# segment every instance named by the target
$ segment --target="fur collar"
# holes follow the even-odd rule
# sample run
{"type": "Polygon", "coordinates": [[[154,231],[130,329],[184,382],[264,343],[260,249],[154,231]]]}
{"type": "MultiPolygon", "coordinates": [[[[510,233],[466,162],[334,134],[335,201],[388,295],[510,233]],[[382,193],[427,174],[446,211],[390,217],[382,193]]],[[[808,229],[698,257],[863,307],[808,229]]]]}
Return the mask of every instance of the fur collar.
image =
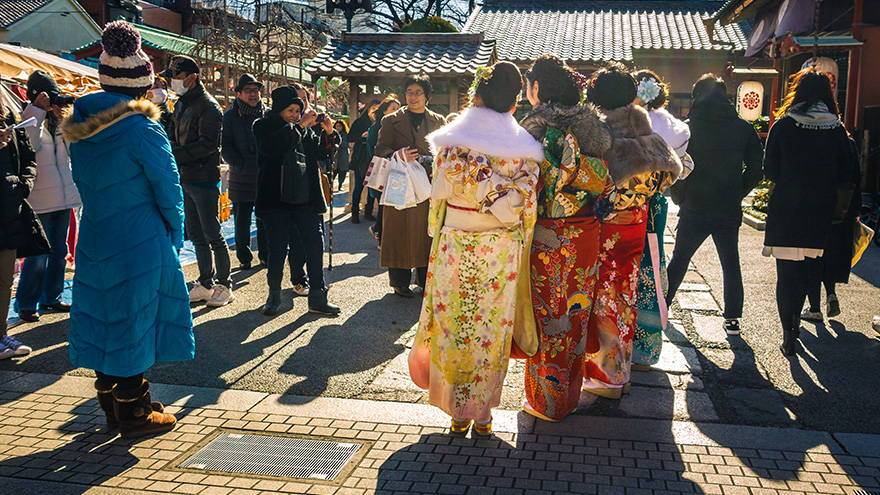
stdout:
{"type": "Polygon", "coordinates": [[[520,124],[535,138],[542,142],[548,128],[552,127],[564,132],[569,132],[577,138],[582,152],[590,156],[604,158],[611,146],[612,139],[608,129],[601,120],[599,113],[593,105],[562,106],[554,103],[538,105],[523,118],[520,124]]]}
{"type": "Polygon", "coordinates": [[[68,143],[73,143],[90,138],[119,122],[131,116],[142,115],[153,121],[160,121],[161,111],[158,106],[146,99],[136,99],[121,102],[104,110],[89,116],[85,120],[76,122],[70,117],[65,120],[62,125],[63,134],[68,143]]]}
{"type": "Polygon", "coordinates": [[[448,146],[459,146],[495,157],[511,159],[523,158],[541,161],[544,157],[542,146],[524,129],[520,126],[510,113],[499,113],[493,110],[479,107],[470,107],[462,112],[453,122],[428,135],[427,139],[435,155],[439,147],[448,146]]]}
{"type": "Polygon", "coordinates": [[[610,128],[613,139],[613,145],[607,156],[609,170],[616,184],[620,186],[628,182],[632,177],[649,172],[668,172],[674,182],[682,173],[682,165],[678,156],[660,135],[653,132],[648,112],[634,103],[607,112],[605,122],[610,128]]]}

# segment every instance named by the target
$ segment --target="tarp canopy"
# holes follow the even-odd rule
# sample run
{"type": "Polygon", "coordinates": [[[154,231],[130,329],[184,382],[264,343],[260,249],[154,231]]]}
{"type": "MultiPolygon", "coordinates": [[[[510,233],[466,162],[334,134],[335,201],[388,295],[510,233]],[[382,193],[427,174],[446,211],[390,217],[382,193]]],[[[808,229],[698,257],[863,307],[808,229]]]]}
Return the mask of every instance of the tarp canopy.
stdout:
{"type": "Polygon", "coordinates": [[[0,76],[10,79],[21,81],[26,81],[31,72],[38,69],[46,72],[54,77],[63,91],[70,93],[78,93],[98,87],[98,74],[97,70],[75,62],[31,48],[0,43],[0,76]]]}

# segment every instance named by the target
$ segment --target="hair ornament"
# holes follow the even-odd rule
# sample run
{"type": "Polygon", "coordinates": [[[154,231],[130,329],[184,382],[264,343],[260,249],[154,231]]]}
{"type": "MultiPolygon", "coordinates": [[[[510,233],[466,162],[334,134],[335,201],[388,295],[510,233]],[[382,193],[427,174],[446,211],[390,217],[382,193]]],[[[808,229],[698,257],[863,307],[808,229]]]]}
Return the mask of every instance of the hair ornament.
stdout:
{"type": "Polygon", "coordinates": [[[478,88],[483,81],[488,82],[491,78],[493,74],[494,70],[494,66],[478,66],[476,69],[474,79],[468,91],[468,95],[472,100],[476,95],[476,93],[478,88]]]}
{"type": "Polygon", "coordinates": [[[658,81],[652,77],[648,77],[639,81],[637,88],[637,97],[644,103],[649,103],[659,96],[661,92],[661,87],[658,81]]]}

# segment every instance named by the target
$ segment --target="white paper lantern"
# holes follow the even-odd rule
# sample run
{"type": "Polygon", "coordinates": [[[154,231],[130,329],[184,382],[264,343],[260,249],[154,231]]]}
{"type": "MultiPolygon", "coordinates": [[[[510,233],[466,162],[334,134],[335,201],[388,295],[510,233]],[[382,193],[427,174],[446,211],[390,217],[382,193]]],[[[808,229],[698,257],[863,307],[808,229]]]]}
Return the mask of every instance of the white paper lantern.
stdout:
{"type": "Polygon", "coordinates": [[[750,121],[754,121],[761,117],[762,113],[764,93],[764,89],[763,84],[757,81],[745,81],[739,85],[737,92],[736,105],[739,116],[745,120],[750,121]]]}
{"type": "Polygon", "coordinates": [[[830,78],[832,88],[832,92],[836,99],[837,93],[837,89],[839,70],[837,63],[832,59],[828,57],[819,57],[814,60],[811,56],[802,66],[802,70],[815,64],[816,71],[824,73],[830,78]]]}

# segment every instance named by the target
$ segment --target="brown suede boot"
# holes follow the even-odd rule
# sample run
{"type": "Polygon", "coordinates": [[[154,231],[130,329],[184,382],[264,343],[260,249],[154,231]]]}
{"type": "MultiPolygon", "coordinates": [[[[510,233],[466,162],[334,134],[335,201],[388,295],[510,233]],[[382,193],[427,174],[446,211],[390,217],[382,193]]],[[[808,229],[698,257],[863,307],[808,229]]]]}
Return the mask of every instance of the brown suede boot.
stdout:
{"type": "Polygon", "coordinates": [[[175,416],[154,409],[149,392],[149,383],[144,379],[142,383],[137,389],[121,390],[117,387],[113,391],[114,409],[119,422],[121,436],[127,438],[134,438],[162,433],[172,430],[176,422],[175,416]]]}
{"type": "MultiPolygon", "coordinates": [[[[105,412],[106,424],[109,431],[113,431],[119,428],[119,422],[114,408],[113,389],[113,384],[108,382],[104,382],[96,378],[95,385],[98,401],[101,408],[105,412]]],[[[164,412],[164,405],[154,400],[151,404],[153,411],[164,412]]]]}

